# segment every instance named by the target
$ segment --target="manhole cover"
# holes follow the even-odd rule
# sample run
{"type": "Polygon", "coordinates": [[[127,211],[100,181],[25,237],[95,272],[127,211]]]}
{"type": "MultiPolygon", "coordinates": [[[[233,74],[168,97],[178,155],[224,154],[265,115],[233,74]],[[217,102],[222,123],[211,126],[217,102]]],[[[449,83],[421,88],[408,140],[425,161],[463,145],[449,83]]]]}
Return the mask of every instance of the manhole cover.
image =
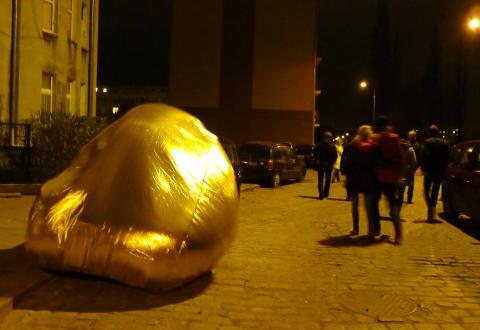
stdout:
{"type": "Polygon", "coordinates": [[[359,291],[353,290],[341,294],[338,298],[339,303],[346,308],[355,312],[375,317],[382,316],[405,316],[411,314],[416,310],[416,304],[409,298],[397,294],[377,292],[378,291],[359,291]]]}

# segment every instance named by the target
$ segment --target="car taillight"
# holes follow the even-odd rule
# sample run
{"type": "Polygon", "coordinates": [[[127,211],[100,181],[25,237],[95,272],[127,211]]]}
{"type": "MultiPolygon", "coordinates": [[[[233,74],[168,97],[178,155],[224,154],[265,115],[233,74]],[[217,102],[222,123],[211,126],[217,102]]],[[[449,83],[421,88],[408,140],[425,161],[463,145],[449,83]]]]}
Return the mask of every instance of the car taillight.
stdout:
{"type": "Polygon", "coordinates": [[[268,169],[271,169],[269,170],[273,169],[273,161],[274,160],[270,159],[268,161],[268,169]]]}

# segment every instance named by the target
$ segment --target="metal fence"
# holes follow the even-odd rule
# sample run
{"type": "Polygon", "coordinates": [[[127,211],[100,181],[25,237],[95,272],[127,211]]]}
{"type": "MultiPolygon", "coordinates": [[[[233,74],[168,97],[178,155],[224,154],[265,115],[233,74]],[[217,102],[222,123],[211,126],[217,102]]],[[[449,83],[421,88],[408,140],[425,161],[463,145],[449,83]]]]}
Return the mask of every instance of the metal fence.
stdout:
{"type": "Polygon", "coordinates": [[[0,182],[7,183],[24,182],[30,180],[31,150],[31,124],[22,124],[0,123],[0,182]]]}

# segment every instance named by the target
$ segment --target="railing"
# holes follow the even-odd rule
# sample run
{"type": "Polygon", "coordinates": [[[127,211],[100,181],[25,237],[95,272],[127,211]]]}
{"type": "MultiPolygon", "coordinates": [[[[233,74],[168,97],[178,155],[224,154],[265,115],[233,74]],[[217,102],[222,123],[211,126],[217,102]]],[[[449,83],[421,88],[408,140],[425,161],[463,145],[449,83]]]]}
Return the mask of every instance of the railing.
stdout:
{"type": "Polygon", "coordinates": [[[20,124],[0,123],[0,182],[6,183],[21,182],[30,181],[31,133],[31,124],[20,124]]]}

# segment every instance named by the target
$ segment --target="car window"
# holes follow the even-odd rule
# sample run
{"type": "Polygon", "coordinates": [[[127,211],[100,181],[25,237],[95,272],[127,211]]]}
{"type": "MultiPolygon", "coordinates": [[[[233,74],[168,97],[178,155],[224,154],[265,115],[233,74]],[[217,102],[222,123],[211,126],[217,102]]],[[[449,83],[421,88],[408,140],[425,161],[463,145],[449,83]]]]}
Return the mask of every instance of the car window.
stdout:
{"type": "Polygon", "coordinates": [[[249,144],[245,145],[241,145],[238,150],[238,153],[240,160],[248,160],[269,159],[270,157],[270,148],[266,146],[262,145],[252,144],[249,144]]]}
{"type": "Polygon", "coordinates": [[[296,159],[297,157],[297,156],[293,150],[291,149],[290,148],[287,152],[287,157],[290,159],[296,159]]]}
{"type": "Polygon", "coordinates": [[[272,154],[273,161],[274,160],[281,160],[282,158],[282,153],[280,148],[274,148],[272,154]]]}
{"type": "Polygon", "coordinates": [[[472,165],[474,170],[476,171],[480,170],[480,144],[477,144],[474,150],[474,152],[472,156],[473,160],[472,165]]]}
{"type": "Polygon", "coordinates": [[[474,157],[475,153],[474,154],[475,147],[470,145],[463,149],[459,156],[458,161],[458,165],[462,167],[471,166],[475,163],[474,157]]]}

